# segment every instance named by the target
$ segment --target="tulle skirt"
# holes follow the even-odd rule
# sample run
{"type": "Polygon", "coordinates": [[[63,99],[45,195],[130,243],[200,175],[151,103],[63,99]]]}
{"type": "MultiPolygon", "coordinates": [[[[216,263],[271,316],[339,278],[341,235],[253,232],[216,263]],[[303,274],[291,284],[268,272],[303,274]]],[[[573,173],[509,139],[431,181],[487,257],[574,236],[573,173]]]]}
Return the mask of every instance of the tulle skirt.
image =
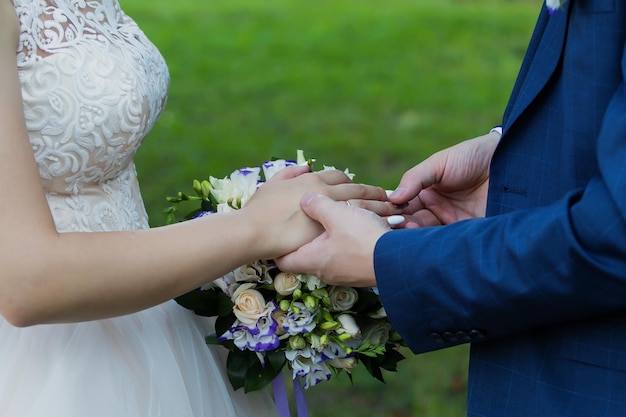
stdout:
{"type": "Polygon", "coordinates": [[[212,325],[209,319],[197,316],[172,301],[141,312],[111,319],[73,324],[40,325],[27,328],[15,328],[0,317],[0,417],[216,417],[277,416],[270,394],[265,391],[246,394],[241,389],[234,392],[225,374],[226,350],[219,346],[207,348],[203,338],[212,325]]]}

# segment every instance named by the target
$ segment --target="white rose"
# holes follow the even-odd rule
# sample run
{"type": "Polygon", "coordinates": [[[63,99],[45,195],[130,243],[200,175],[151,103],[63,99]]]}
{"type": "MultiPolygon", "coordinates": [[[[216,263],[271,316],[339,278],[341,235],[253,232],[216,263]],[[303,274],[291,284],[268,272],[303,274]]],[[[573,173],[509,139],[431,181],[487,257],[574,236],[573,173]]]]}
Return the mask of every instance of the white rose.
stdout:
{"type": "Polygon", "coordinates": [[[328,292],[331,304],[331,310],[338,311],[344,311],[348,310],[353,307],[358,299],[358,295],[357,291],[353,288],[349,287],[337,286],[332,286],[328,292]]]}
{"type": "Polygon", "coordinates": [[[391,323],[384,321],[378,321],[369,324],[362,327],[362,335],[363,340],[367,340],[373,345],[381,345],[386,344],[389,339],[389,335],[392,328],[391,323]]]}
{"type": "Polygon", "coordinates": [[[286,296],[291,295],[295,290],[300,288],[301,282],[296,274],[283,272],[280,272],[274,279],[274,287],[277,293],[281,295],[286,296]]]}
{"type": "Polygon", "coordinates": [[[233,303],[235,304],[233,311],[239,321],[247,325],[254,325],[260,317],[267,316],[269,312],[269,309],[262,294],[253,288],[257,285],[250,283],[240,285],[235,291],[233,295],[233,303]]]}
{"type": "Polygon", "coordinates": [[[250,263],[238,268],[234,271],[235,277],[236,282],[262,283],[270,283],[271,279],[268,274],[268,266],[259,261],[255,261],[257,262],[250,263]]]}

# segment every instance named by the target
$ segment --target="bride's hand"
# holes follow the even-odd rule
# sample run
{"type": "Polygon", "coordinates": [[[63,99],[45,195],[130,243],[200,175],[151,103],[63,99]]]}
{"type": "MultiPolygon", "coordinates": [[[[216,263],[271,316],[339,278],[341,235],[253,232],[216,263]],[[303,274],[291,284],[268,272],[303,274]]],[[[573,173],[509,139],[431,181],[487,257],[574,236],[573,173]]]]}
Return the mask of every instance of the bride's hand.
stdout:
{"type": "Polygon", "coordinates": [[[324,195],[339,201],[375,201],[382,206],[388,205],[386,192],[380,187],[353,183],[344,172],[337,170],[328,170],[311,173],[307,167],[291,167],[278,172],[272,179],[260,186],[256,193],[240,211],[246,225],[256,230],[250,249],[260,254],[258,258],[275,258],[292,251],[315,238],[323,232],[321,225],[304,214],[300,207],[300,200],[304,194],[309,193],[324,195]]]}

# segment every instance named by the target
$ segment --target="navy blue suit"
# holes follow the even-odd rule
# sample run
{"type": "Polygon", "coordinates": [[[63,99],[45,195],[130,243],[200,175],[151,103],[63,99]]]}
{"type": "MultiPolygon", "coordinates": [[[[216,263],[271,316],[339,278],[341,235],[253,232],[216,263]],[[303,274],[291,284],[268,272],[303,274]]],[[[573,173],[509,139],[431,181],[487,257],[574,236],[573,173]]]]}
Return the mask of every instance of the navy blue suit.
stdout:
{"type": "Polygon", "coordinates": [[[504,134],[492,160],[486,218],[461,221],[448,226],[387,232],[377,243],[374,260],[377,280],[388,315],[414,352],[424,352],[471,341],[468,410],[469,416],[542,416],[559,417],[626,416],[626,2],[622,0],[568,0],[553,17],[543,8],[502,121],[504,134]]]}

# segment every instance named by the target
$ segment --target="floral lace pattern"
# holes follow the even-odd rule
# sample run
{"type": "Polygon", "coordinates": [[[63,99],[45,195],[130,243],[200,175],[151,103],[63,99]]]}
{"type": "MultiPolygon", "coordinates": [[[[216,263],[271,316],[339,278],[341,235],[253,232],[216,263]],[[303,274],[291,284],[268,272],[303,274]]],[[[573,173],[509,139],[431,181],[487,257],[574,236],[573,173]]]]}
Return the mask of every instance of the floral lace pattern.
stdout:
{"type": "Polygon", "coordinates": [[[161,114],[166,99],[169,77],[164,60],[156,48],[130,18],[122,12],[116,0],[14,0],[21,29],[17,57],[27,128],[42,180],[57,227],[60,231],[123,230],[147,227],[147,218],[139,192],[133,158],[143,139],[161,114]]]}

